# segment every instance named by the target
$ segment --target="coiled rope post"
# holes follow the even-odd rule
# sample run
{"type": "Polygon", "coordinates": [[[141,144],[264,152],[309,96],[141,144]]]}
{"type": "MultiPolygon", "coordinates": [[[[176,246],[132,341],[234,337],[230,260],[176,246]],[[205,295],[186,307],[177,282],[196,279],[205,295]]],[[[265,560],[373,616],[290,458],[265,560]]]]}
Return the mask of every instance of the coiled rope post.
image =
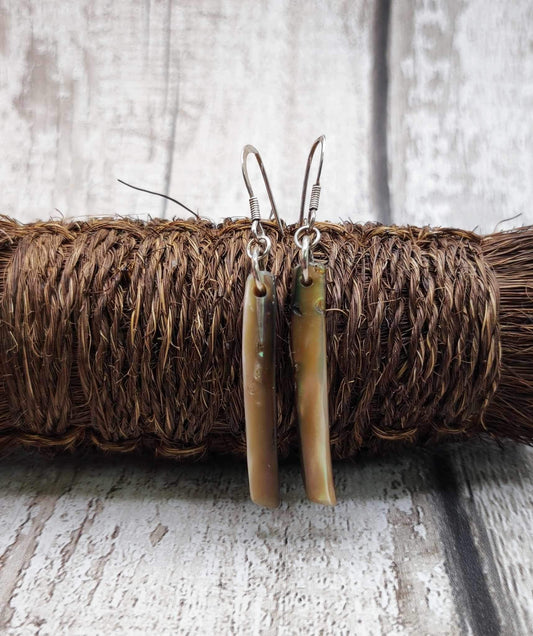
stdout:
{"type": "MultiPolygon", "coordinates": [[[[197,459],[213,453],[245,455],[243,403],[240,375],[241,321],[250,221],[228,221],[217,227],[204,220],[143,222],[126,219],[96,219],[84,222],[45,222],[23,225],[4,217],[0,222],[0,447],[23,445],[62,449],[89,445],[122,453],[142,448],[179,459],[197,459]]],[[[526,441],[532,441],[533,366],[533,227],[483,237],[461,230],[318,223],[322,238],[314,256],[328,263],[327,299],[328,365],[332,453],[337,459],[352,456],[362,450],[378,452],[405,444],[424,444],[451,438],[460,439],[480,433],[526,441]]],[[[277,280],[278,440],[281,456],[290,455],[297,447],[289,341],[291,272],[298,259],[290,227],[283,237],[272,222],[270,263],[277,280]]]]}

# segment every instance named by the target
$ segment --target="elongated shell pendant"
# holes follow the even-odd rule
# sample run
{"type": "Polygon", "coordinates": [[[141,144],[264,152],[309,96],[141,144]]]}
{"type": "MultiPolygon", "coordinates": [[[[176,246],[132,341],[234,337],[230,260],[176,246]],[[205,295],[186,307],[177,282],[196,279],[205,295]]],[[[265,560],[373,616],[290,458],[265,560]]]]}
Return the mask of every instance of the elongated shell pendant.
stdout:
{"type": "Polygon", "coordinates": [[[291,334],[293,362],[295,370],[297,409],[299,424],[301,451],[306,492],[310,501],[327,505],[335,505],[336,501],[333,481],[329,429],[325,314],[325,266],[318,264],[309,265],[310,284],[304,285],[302,267],[297,267],[294,271],[294,279],[291,334]]]}
{"type": "Polygon", "coordinates": [[[262,296],[258,295],[256,282],[252,273],[248,276],[245,289],[243,319],[242,358],[248,470],[250,493],[251,498],[256,504],[270,508],[275,508],[280,504],[276,431],[277,421],[275,383],[275,340],[276,302],[274,277],[270,273],[261,271],[260,275],[267,292],[262,296]]]}

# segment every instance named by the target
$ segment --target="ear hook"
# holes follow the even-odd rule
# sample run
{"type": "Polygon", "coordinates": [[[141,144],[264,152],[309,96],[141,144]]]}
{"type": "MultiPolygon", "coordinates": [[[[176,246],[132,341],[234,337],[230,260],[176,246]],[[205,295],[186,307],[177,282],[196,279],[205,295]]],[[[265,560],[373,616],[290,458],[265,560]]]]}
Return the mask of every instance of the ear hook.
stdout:
{"type": "Polygon", "coordinates": [[[325,135],[322,135],[316,139],[312,146],[308,157],[304,179],[302,192],[300,214],[299,223],[300,227],[305,226],[312,228],[315,220],[316,212],[318,208],[321,188],[320,181],[324,157],[325,135]],[[318,170],[315,184],[312,186],[308,213],[306,217],[304,211],[310,170],[316,149],[320,144],[320,156],[318,170]]]}
{"type": "Polygon", "coordinates": [[[277,210],[272,192],[263,162],[259,152],[253,145],[248,144],[243,147],[241,158],[241,164],[243,177],[249,196],[250,208],[253,226],[256,226],[259,221],[260,224],[260,212],[258,199],[254,194],[248,173],[247,162],[248,155],[253,154],[257,160],[263,179],[271,207],[270,220],[275,219],[283,237],[284,231],[277,210]]]}

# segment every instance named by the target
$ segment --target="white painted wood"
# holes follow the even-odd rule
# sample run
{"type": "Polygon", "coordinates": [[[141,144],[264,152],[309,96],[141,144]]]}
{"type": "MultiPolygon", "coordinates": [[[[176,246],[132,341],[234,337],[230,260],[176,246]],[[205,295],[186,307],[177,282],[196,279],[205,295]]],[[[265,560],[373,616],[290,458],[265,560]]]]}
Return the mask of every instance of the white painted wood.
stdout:
{"type": "Polygon", "coordinates": [[[453,463],[458,473],[463,497],[483,563],[486,576],[496,597],[500,599],[499,608],[503,633],[528,634],[533,624],[533,606],[531,602],[533,575],[533,553],[529,539],[533,531],[533,448],[510,444],[500,448],[494,445],[487,445],[481,448],[468,445],[457,449],[453,455],[453,463]]]}
{"type": "MultiPolygon", "coordinates": [[[[314,139],[323,132],[329,137],[321,212],[325,218],[356,216],[362,219],[372,217],[368,191],[369,171],[370,5],[362,0],[352,3],[237,2],[233,0],[203,0],[196,2],[115,2],[87,0],[73,3],[2,0],[3,37],[0,53],[0,110],[5,133],[0,168],[3,213],[25,220],[57,215],[56,208],[65,216],[123,213],[162,215],[167,207],[162,200],[131,191],[116,182],[117,176],[140,186],[172,194],[207,217],[248,215],[247,197],[240,172],[240,154],[243,144],[254,143],[262,153],[283,218],[296,220],[307,153],[314,139]]],[[[180,208],[170,207],[167,216],[182,215],[180,208]]],[[[264,196],[257,179],[259,196],[264,196]]]]}
{"type": "Polygon", "coordinates": [[[481,0],[462,2],[435,2],[431,0],[418,0],[414,3],[392,2],[390,64],[389,129],[389,167],[391,182],[392,205],[397,223],[423,225],[429,222],[488,232],[493,231],[497,223],[521,213],[521,217],[504,225],[505,229],[533,222],[533,57],[530,25],[533,21],[533,4],[527,1],[486,3],[481,0]]]}
{"type": "Polygon", "coordinates": [[[11,634],[39,634],[140,632],[221,634],[380,633],[457,634],[457,624],[436,530],[429,511],[427,493],[409,491],[404,480],[416,481],[419,470],[411,457],[337,466],[339,507],[326,509],[305,502],[298,466],[282,467],[284,506],[271,513],[248,502],[245,466],[226,464],[179,466],[171,463],[91,457],[82,461],[70,458],[51,460],[20,453],[0,463],[2,526],[0,534],[0,588],[4,605],[1,623],[11,634]]]}

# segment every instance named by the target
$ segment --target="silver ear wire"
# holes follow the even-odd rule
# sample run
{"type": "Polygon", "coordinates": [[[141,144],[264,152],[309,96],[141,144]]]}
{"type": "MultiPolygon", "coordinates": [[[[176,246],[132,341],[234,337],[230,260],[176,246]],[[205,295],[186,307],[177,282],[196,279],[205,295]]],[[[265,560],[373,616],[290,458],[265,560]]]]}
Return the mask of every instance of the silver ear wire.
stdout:
{"type": "Polygon", "coordinates": [[[249,144],[243,147],[241,158],[241,165],[244,181],[249,195],[249,199],[251,222],[251,230],[252,236],[247,245],[247,254],[252,262],[252,268],[256,284],[257,291],[261,294],[265,292],[265,287],[260,274],[261,262],[268,254],[271,248],[271,240],[266,234],[262,225],[259,202],[255,195],[248,175],[247,160],[250,154],[254,155],[256,159],[261,172],[271,207],[270,219],[275,218],[282,236],[284,232],[278,213],[271,188],[261,156],[258,150],[253,146],[249,144]]]}
{"type": "Polygon", "coordinates": [[[260,212],[258,200],[254,194],[248,173],[247,164],[247,159],[250,154],[254,154],[260,169],[271,206],[270,220],[275,219],[282,236],[285,233],[282,226],[264,165],[259,151],[252,145],[249,144],[244,146],[241,157],[241,162],[242,172],[246,187],[249,194],[250,209],[252,222],[256,221],[260,222],[260,212]]]}
{"type": "Polygon", "coordinates": [[[302,226],[307,225],[311,228],[314,223],[319,203],[321,189],[320,180],[323,164],[325,143],[326,135],[322,135],[315,140],[312,146],[308,157],[302,191],[300,212],[299,225],[302,226]],[[307,217],[304,213],[305,207],[305,202],[308,184],[310,170],[316,149],[320,144],[320,152],[319,165],[316,180],[311,190],[308,212],[307,217]]]}
{"type": "Polygon", "coordinates": [[[313,142],[307,161],[302,191],[299,222],[299,227],[296,231],[294,237],[295,243],[301,251],[302,261],[302,272],[304,284],[308,285],[310,281],[309,274],[309,264],[313,262],[313,255],[312,250],[318,243],[321,237],[321,233],[315,225],[316,214],[319,205],[321,189],[320,180],[323,165],[325,141],[325,135],[322,135],[313,142]],[[307,214],[305,214],[305,203],[308,186],[310,170],[316,150],[320,145],[320,154],[318,170],[316,180],[311,189],[309,205],[307,214]]]}

